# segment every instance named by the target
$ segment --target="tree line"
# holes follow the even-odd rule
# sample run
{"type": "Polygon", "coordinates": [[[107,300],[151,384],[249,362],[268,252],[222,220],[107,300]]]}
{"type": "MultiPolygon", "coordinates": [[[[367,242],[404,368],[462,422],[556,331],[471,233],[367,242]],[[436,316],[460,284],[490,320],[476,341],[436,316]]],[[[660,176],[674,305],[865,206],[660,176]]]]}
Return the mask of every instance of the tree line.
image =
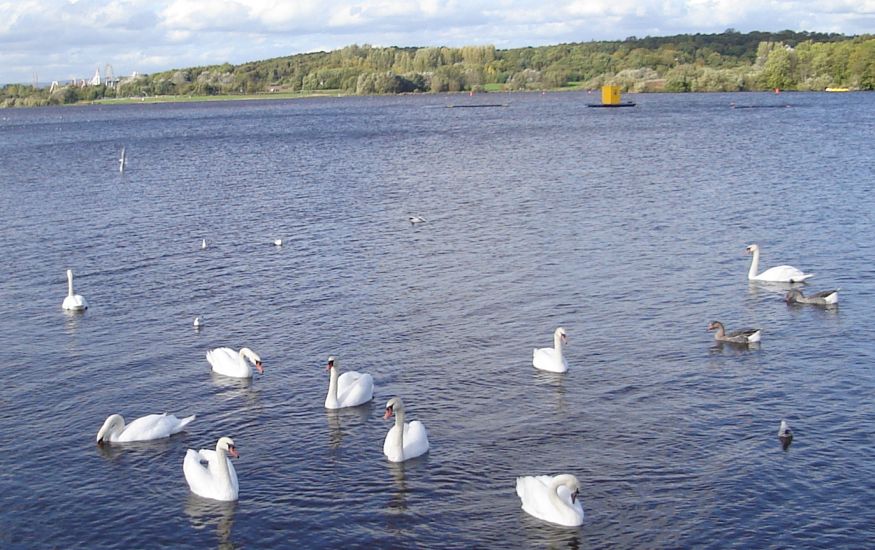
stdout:
{"type": "Polygon", "coordinates": [[[846,36],[842,34],[786,31],[740,33],[730,28],[722,33],[637,38],[633,36],[621,41],[597,41],[500,50],[491,45],[452,47],[373,47],[369,45],[350,45],[338,50],[295,55],[235,65],[227,64],[173,70],[123,79],[115,86],[65,86],[52,90],[12,84],[0,88],[0,103],[4,106],[27,106],[71,103],[116,97],[263,94],[282,92],[315,93],[329,91],[355,95],[502,90],[548,90],[572,86],[594,89],[604,84],[618,84],[627,92],[686,92],[751,91],[773,89],[808,91],[836,87],[864,90],[875,90],[875,35],[846,36]]]}

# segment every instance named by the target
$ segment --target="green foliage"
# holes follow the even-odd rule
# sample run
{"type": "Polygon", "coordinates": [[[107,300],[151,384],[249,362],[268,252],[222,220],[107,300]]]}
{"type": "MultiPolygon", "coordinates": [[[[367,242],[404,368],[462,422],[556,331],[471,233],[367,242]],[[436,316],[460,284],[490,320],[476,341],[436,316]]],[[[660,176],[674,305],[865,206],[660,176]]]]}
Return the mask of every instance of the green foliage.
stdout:
{"type": "Polygon", "coordinates": [[[651,37],[499,50],[491,45],[410,48],[352,45],[330,52],[316,52],[241,64],[175,69],[155,74],[122,79],[117,89],[69,85],[53,92],[14,83],[0,88],[0,106],[63,104],[112,97],[133,97],[244,94],[335,91],[357,94],[390,94],[429,91],[436,92],[557,89],[577,82],[592,89],[606,83],[620,84],[625,91],[661,91],[682,92],[758,90],[777,88],[788,90],[821,90],[829,86],[843,86],[864,90],[875,90],[875,37],[786,31],[741,33],[729,28],[724,33],[651,37]]]}

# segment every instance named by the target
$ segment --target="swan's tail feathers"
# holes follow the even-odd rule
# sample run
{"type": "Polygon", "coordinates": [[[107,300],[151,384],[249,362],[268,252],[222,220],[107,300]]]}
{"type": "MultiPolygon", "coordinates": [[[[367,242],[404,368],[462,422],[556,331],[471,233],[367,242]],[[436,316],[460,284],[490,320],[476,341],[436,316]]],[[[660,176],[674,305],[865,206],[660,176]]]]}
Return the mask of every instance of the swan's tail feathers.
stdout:
{"type": "Polygon", "coordinates": [[[751,334],[748,338],[748,342],[753,343],[760,342],[761,338],[761,330],[757,330],[751,334]]]}
{"type": "Polygon", "coordinates": [[[795,283],[799,282],[803,282],[808,279],[814,276],[815,274],[813,273],[809,273],[811,274],[804,274],[798,277],[792,279],[791,282],[795,283]]]}
{"type": "Polygon", "coordinates": [[[179,428],[180,430],[184,429],[187,425],[196,419],[196,415],[194,414],[180,420],[179,428]]]}

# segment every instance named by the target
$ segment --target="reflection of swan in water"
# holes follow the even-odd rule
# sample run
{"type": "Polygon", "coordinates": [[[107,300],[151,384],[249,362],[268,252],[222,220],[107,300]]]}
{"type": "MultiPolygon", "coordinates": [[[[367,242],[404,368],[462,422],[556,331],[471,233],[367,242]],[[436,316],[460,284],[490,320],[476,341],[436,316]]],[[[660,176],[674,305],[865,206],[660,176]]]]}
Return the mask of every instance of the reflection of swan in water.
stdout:
{"type": "Polygon", "coordinates": [[[372,407],[368,406],[339,409],[326,409],[326,417],[329,430],[329,445],[332,450],[336,450],[340,448],[343,438],[346,434],[346,426],[352,425],[353,423],[364,424],[372,414],[372,407]]]}
{"type": "Polygon", "coordinates": [[[389,511],[395,513],[404,513],[407,509],[407,497],[408,491],[406,482],[405,469],[404,463],[389,463],[388,466],[392,474],[396,490],[393,494],[389,502],[388,507],[389,511]]]}
{"type": "Polygon", "coordinates": [[[232,546],[230,539],[237,505],[237,501],[220,501],[202,498],[190,492],[185,505],[185,512],[192,527],[197,530],[206,529],[215,524],[217,540],[219,548],[232,546]]]}
{"type": "Polygon", "coordinates": [[[565,396],[566,392],[564,385],[565,376],[562,376],[561,373],[556,373],[547,371],[535,370],[535,383],[539,386],[553,389],[555,394],[556,407],[558,412],[563,412],[566,408],[565,396]]]}

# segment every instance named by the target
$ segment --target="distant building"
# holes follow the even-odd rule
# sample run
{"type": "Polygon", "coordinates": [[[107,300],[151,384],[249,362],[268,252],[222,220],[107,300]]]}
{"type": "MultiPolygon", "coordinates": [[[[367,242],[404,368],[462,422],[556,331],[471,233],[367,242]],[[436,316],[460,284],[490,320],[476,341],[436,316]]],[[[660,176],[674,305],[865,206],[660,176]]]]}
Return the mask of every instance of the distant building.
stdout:
{"type": "Polygon", "coordinates": [[[95,74],[92,79],[88,82],[88,84],[93,86],[97,86],[101,85],[101,77],[99,67],[99,65],[96,70],[95,74]]]}

